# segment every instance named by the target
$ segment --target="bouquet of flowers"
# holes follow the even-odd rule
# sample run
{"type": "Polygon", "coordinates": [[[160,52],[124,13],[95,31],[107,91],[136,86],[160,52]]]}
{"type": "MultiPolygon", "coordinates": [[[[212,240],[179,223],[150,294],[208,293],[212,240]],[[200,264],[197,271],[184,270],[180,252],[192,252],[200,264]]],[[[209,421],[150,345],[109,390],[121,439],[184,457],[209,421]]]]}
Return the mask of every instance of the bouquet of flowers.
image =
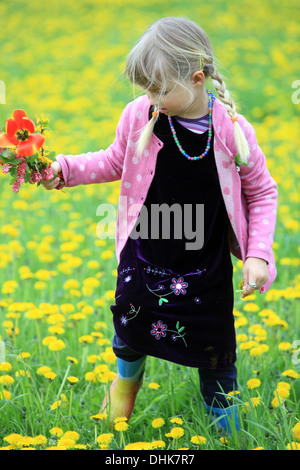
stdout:
{"type": "Polygon", "coordinates": [[[19,191],[20,187],[24,182],[27,183],[40,185],[42,180],[50,180],[58,176],[62,181],[55,189],[61,189],[64,185],[61,174],[54,176],[51,166],[54,160],[55,152],[49,152],[44,145],[46,137],[46,133],[49,129],[48,124],[48,120],[44,118],[37,118],[37,125],[30,119],[23,110],[15,110],[10,118],[6,120],[5,128],[5,132],[0,130],[0,164],[3,173],[11,175],[11,184],[15,193],[19,191]]]}

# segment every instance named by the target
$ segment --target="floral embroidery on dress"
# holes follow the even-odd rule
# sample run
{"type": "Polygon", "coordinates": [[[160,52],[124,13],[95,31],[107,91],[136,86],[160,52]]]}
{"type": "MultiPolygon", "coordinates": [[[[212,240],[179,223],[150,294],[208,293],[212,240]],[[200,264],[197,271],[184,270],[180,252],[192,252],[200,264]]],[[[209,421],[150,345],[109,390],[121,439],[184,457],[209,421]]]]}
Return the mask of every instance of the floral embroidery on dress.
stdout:
{"type": "Polygon", "coordinates": [[[150,334],[154,336],[156,340],[158,340],[162,337],[166,337],[166,331],[168,327],[166,324],[162,324],[164,323],[160,320],[156,323],[152,323],[152,329],[150,332],[150,334]]]}
{"type": "Polygon", "coordinates": [[[175,341],[179,338],[182,339],[186,347],[188,346],[184,337],[186,333],[182,333],[185,329],[184,325],[180,327],[179,321],[177,321],[176,326],[176,331],[174,330],[169,330],[168,325],[164,324],[160,319],[157,323],[152,323],[150,333],[157,340],[161,340],[159,339],[164,338],[167,336],[167,332],[170,332],[174,334],[171,337],[173,341],[175,341]]]}
{"type": "Polygon", "coordinates": [[[127,268],[122,268],[124,269],[120,270],[118,274],[120,275],[127,274],[132,271],[135,271],[136,268],[126,267],[127,268]]]}
{"type": "Polygon", "coordinates": [[[179,295],[180,293],[184,295],[186,294],[186,287],[188,287],[188,283],[183,281],[185,280],[181,277],[177,280],[174,278],[172,279],[172,283],[170,287],[174,292],[175,295],[179,295]]]}
{"type": "Polygon", "coordinates": [[[125,315],[121,315],[120,320],[121,324],[124,326],[126,326],[130,320],[134,319],[138,314],[139,312],[141,307],[139,306],[137,310],[133,305],[134,304],[130,304],[130,310],[125,315]]]}

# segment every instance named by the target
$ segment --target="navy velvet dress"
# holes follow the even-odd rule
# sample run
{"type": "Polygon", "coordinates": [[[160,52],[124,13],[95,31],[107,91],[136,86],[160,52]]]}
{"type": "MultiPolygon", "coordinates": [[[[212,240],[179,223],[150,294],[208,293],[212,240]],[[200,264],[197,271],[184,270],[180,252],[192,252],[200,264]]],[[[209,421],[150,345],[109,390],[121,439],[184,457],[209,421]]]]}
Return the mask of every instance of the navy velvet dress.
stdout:
{"type": "MultiPolygon", "coordinates": [[[[231,366],[236,361],[236,349],[233,310],[232,264],[227,235],[229,222],[219,184],[213,149],[213,135],[210,151],[202,160],[189,161],[179,152],[172,135],[167,116],[160,115],[153,132],[165,143],[158,155],[154,177],[148,192],[144,207],[137,222],[120,255],[115,300],[115,305],[111,306],[116,334],[131,350],[188,366],[202,368],[222,368],[231,366]]],[[[196,134],[181,125],[173,118],[176,134],[182,146],[190,156],[199,155],[206,149],[208,133],[196,134]]]]}

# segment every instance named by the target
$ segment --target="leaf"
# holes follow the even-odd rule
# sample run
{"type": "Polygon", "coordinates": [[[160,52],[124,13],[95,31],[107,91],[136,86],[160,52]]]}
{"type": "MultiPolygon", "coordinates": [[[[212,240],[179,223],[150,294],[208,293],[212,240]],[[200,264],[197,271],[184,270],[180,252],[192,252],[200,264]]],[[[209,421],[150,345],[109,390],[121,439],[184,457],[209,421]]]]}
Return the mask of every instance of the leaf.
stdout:
{"type": "Polygon", "coordinates": [[[27,157],[27,162],[29,162],[32,166],[35,162],[35,161],[38,157],[38,153],[35,153],[35,154],[31,156],[28,158],[27,157]]]}
{"type": "Polygon", "coordinates": [[[6,157],[5,158],[2,154],[0,158],[1,160],[4,164],[8,164],[16,166],[17,165],[21,162],[21,159],[16,159],[14,160],[6,157]]]}
{"type": "Polygon", "coordinates": [[[179,333],[183,331],[185,328],[183,325],[178,331],[179,333]]]}
{"type": "Polygon", "coordinates": [[[9,149],[10,148],[5,148],[1,153],[1,157],[3,157],[10,160],[10,161],[17,156],[16,155],[16,154],[9,149]]]}
{"type": "Polygon", "coordinates": [[[240,156],[238,153],[235,158],[235,162],[237,166],[240,166],[242,164],[246,166],[247,166],[247,162],[245,162],[241,161],[240,156]]]}
{"type": "Polygon", "coordinates": [[[54,161],[56,156],[56,152],[55,151],[51,151],[48,155],[47,153],[47,158],[49,158],[54,161]]]}
{"type": "Polygon", "coordinates": [[[177,331],[179,328],[179,321],[177,321],[176,326],[177,331]]]}
{"type": "Polygon", "coordinates": [[[159,302],[160,307],[163,303],[163,302],[168,303],[168,300],[163,298],[161,298],[160,297],[159,302]]]}

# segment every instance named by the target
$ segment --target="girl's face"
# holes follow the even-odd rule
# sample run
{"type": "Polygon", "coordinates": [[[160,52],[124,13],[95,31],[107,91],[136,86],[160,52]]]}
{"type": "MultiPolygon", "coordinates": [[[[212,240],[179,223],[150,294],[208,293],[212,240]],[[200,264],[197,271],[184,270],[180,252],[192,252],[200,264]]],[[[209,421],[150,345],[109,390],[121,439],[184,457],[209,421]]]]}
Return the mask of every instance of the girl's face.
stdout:
{"type": "Polygon", "coordinates": [[[146,93],[151,105],[157,105],[160,112],[172,116],[178,116],[186,118],[196,118],[201,116],[203,110],[207,105],[208,102],[204,87],[204,80],[193,79],[189,85],[188,89],[185,87],[178,84],[175,85],[170,83],[165,93],[162,94],[158,88],[152,88],[146,89],[146,93]]]}

